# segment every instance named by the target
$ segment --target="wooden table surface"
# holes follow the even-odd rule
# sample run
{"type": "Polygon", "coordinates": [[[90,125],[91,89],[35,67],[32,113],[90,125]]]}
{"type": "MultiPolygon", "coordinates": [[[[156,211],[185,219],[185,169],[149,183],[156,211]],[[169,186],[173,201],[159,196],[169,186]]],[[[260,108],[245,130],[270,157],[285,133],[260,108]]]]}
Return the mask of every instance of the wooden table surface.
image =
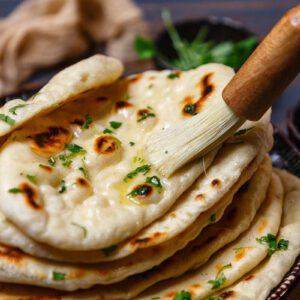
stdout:
{"type": "MultiPolygon", "coordinates": [[[[162,24],[160,14],[162,8],[166,8],[170,10],[174,21],[179,21],[200,18],[210,16],[224,17],[225,16],[239,22],[261,38],[265,35],[282,15],[289,9],[300,4],[299,0],[186,0],[134,0],[142,9],[146,19],[151,26],[151,31],[154,36],[162,28],[162,24]]],[[[300,77],[299,75],[277,101],[273,107],[272,122],[283,130],[286,128],[286,114],[289,107],[294,104],[297,99],[300,99],[300,77]]],[[[22,0],[0,0],[0,18],[8,15],[22,0]]],[[[289,300],[300,300],[300,282],[299,282],[284,299],[289,300]]],[[[44,80],[48,75],[47,74],[33,79],[35,80],[44,80]]]]}

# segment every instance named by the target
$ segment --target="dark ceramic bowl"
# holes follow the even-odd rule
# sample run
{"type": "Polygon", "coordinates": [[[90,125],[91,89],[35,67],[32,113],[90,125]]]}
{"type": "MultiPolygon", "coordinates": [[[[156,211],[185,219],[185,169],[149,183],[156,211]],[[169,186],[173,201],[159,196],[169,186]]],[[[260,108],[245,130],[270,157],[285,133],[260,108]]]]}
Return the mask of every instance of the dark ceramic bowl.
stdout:
{"type": "Polygon", "coordinates": [[[290,139],[298,149],[300,152],[300,100],[298,100],[294,106],[289,109],[288,114],[287,127],[288,125],[288,131],[290,139]]]}
{"type": "MultiPolygon", "coordinates": [[[[201,26],[205,25],[209,29],[205,40],[213,40],[217,42],[232,41],[237,42],[251,36],[257,36],[251,32],[247,29],[243,27],[240,23],[233,20],[229,18],[224,18],[210,17],[196,20],[192,20],[175,23],[174,25],[181,38],[186,40],[190,42],[194,40],[198,33],[201,26]]],[[[177,58],[176,50],[173,47],[172,42],[167,31],[164,28],[156,37],[154,40],[155,45],[159,52],[160,52],[167,58],[171,60],[177,58]]],[[[174,66],[163,61],[155,57],[154,62],[157,69],[174,69],[174,66]]]]}

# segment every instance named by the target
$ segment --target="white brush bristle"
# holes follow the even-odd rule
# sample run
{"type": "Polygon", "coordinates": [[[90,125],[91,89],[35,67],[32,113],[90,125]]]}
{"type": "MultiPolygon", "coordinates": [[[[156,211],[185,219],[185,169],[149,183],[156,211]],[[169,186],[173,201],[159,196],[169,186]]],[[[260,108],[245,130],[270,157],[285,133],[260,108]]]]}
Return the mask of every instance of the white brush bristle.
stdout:
{"type": "Polygon", "coordinates": [[[148,161],[158,170],[164,175],[168,177],[175,171],[194,158],[205,154],[216,147],[235,132],[245,121],[235,114],[226,104],[221,98],[217,101],[212,101],[211,105],[195,116],[170,127],[162,131],[151,134],[147,140],[146,147],[146,156],[148,161]]]}

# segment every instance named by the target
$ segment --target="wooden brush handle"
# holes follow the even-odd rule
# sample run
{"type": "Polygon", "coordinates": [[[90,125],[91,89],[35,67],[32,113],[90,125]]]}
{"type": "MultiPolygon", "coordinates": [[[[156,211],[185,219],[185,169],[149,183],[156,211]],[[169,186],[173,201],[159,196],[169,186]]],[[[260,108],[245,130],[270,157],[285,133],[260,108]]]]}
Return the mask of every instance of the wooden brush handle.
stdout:
{"type": "Polygon", "coordinates": [[[283,91],[300,71],[300,4],[286,13],[275,26],[256,49],[225,88],[223,92],[223,98],[229,107],[238,115],[250,120],[258,120],[274,102],[283,91]]]}

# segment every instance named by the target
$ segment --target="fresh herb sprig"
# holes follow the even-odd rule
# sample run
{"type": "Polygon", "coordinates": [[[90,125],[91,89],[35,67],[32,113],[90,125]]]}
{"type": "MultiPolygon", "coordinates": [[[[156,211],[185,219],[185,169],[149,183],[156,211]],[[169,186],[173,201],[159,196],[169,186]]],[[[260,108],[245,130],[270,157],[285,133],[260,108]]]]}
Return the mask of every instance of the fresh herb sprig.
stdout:
{"type": "Polygon", "coordinates": [[[269,233],[267,236],[263,236],[259,238],[256,238],[256,241],[262,244],[266,244],[268,247],[268,255],[271,256],[278,250],[287,250],[288,248],[289,241],[288,240],[280,239],[277,243],[277,237],[274,235],[269,233]]]}
{"type": "Polygon", "coordinates": [[[212,62],[222,63],[235,68],[239,68],[250,55],[257,45],[259,40],[255,37],[249,37],[238,42],[228,41],[217,43],[213,40],[207,41],[208,29],[206,26],[202,26],[194,40],[190,42],[181,38],[178,33],[172,21],[169,11],[163,9],[162,14],[162,18],[177,55],[176,59],[171,60],[165,57],[155,46],[151,39],[146,39],[140,36],[136,36],[133,46],[140,58],[145,59],[156,57],[172,65],[176,68],[186,70],[198,67],[200,65],[212,62]]]}
{"type": "Polygon", "coordinates": [[[210,289],[217,289],[222,285],[223,285],[226,280],[225,274],[223,272],[224,270],[232,267],[232,264],[230,263],[225,265],[218,271],[218,272],[216,276],[215,280],[209,280],[208,283],[212,285],[212,288],[210,289]]]}

